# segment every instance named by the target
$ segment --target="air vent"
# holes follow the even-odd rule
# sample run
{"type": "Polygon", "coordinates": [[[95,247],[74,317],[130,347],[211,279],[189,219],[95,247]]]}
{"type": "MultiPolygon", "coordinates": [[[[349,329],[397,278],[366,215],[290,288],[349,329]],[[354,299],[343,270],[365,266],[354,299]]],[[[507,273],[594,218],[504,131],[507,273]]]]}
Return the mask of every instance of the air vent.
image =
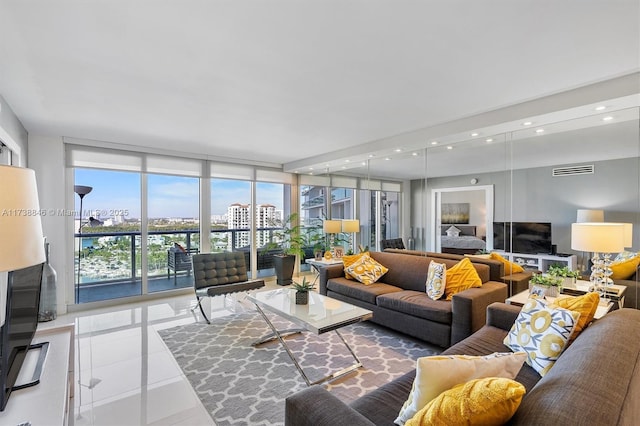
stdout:
{"type": "Polygon", "coordinates": [[[594,165],[579,165],[581,166],[562,167],[553,169],[552,174],[553,177],[568,176],[580,175],[589,174],[594,174],[594,165]]]}

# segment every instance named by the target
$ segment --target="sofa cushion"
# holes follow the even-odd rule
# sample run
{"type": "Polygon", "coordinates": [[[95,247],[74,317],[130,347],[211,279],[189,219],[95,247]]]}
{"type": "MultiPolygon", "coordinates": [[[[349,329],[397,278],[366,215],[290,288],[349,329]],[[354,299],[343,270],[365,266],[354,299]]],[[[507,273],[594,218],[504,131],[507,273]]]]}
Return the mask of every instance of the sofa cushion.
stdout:
{"type": "Polygon", "coordinates": [[[419,358],[416,364],[416,378],[413,384],[411,392],[399,413],[396,423],[400,425],[409,420],[419,411],[443,392],[470,380],[489,377],[500,377],[513,379],[518,373],[525,361],[527,355],[523,352],[519,353],[503,352],[480,356],[458,355],[438,355],[419,358]]]}
{"type": "Polygon", "coordinates": [[[505,423],[513,416],[520,404],[525,393],[525,387],[516,381],[507,378],[489,377],[490,378],[475,379],[456,386],[442,393],[430,402],[411,419],[407,422],[405,426],[441,425],[445,426],[454,425],[501,425],[505,423]]]}
{"type": "Polygon", "coordinates": [[[477,272],[475,267],[468,258],[464,258],[451,268],[447,269],[446,276],[446,285],[445,289],[446,299],[450,301],[453,297],[453,295],[470,288],[482,287],[482,281],[477,272]]]}
{"type": "Polygon", "coordinates": [[[452,320],[452,302],[441,300],[432,300],[425,292],[421,292],[409,290],[402,290],[397,292],[388,292],[377,297],[376,302],[378,306],[417,317],[444,324],[451,324],[452,320]]]}
{"type": "Polygon", "coordinates": [[[327,283],[327,290],[355,299],[361,300],[370,304],[376,304],[376,300],[378,296],[391,293],[404,291],[397,287],[386,284],[382,282],[378,282],[367,286],[359,282],[351,280],[350,280],[343,277],[330,279],[327,283]]]}
{"type": "Polygon", "coordinates": [[[443,296],[445,292],[446,280],[446,264],[432,261],[429,266],[428,272],[428,276],[426,284],[426,292],[429,297],[434,300],[438,300],[443,296]]]}
{"type": "Polygon", "coordinates": [[[347,273],[358,281],[366,285],[372,284],[378,281],[389,270],[386,267],[370,257],[371,256],[364,255],[354,262],[349,267],[345,268],[345,272],[347,273]]]}
{"type": "Polygon", "coordinates": [[[375,425],[392,425],[400,409],[407,398],[411,389],[415,376],[415,369],[398,378],[387,383],[371,392],[367,393],[350,404],[350,407],[354,409],[367,418],[375,425]]]}
{"type": "Polygon", "coordinates": [[[523,307],[515,322],[504,341],[505,345],[516,351],[523,351],[527,353],[527,364],[531,366],[542,376],[546,375],[567,346],[569,340],[581,313],[561,308],[554,308],[540,299],[534,298],[529,298],[523,307]]]}

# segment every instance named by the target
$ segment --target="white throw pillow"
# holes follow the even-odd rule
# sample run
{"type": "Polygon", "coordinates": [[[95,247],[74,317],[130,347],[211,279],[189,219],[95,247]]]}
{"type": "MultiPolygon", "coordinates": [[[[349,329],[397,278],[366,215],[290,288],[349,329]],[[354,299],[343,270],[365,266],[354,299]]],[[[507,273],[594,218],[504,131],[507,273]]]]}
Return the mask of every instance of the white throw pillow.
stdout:
{"type": "Polygon", "coordinates": [[[446,231],[446,235],[450,237],[458,237],[460,234],[461,230],[454,226],[450,226],[446,231]]]}
{"type": "Polygon", "coordinates": [[[443,296],[445,292],[446,280],[446,264],[437,262],[431,261],[429,265],[427,278],[426,283],[426,292],[429,297],[434,300],[438,300],[443,296]]]}
{"type": "Polygon", "coordinates": [[[509,353],[495,353],[484,356],[476,356],[458,355],[421,357],[417,360],[416,375],[411,392],[394,423],[402,426],[432,400],[445,391],[474,379],[493,377],[513,379],[517,376],[527,356],[524,352],[509,353]]]}

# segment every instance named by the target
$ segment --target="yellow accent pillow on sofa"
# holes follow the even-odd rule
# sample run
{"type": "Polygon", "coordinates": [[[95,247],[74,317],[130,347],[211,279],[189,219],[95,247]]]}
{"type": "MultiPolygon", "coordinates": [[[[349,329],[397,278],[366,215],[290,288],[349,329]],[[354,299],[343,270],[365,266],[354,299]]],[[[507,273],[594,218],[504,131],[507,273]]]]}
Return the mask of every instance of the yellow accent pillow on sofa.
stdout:
{"type": "Polygon", "coordinates": [[[384,275],[389,270],[387,268],[376,261],[368,255],[362,257],[347,268],[346,271],[358,281],[366,285],[369,285],[374,283],[384,275]]]}
{"type": "Polygon", "coordinates": [[[515,378],[519,372],[526,359],[526,354],[522,352],[515,353],[505,352],[481,356],[457,355],[438,355],[419,358],[416,363],[416,376],[410,393],[399,413],[395,423],[401,425],[410,419],[427,404],[443,392],[450,389],[454,386],[478,378],[494,377],[515,378]]]}
{"type": "Polygon", "coordinates": [[[631,278],[635,274],[639,264],[640,264],[640,255],[636,256],[626,260],[613,262],[610,266],[612,272],[611,279],[616,280],[625,280],[631,278]]]}
{"type": "Polygon", "coordinates": [[[445,288],[446,300],[452,300],[453,295],[470,288],[482,286],[482,282],[475,268],[469,259],[470,258],[465,258],[452,267],[447,269],[446,274],[446,286],[445,288]]]}
{"type": "Polygon", "coordinates": [[[342,261],[344,266],[345,274],[345,278],[353,280],[355,278],[354,277],[347,273],[346,270],[347,268],[360,259],[363,255],[369,256],[369,252],[367,251],[368,252],[364,252],[352,255],[345,255],[342,257],[342,261]]]}
{"type": "Polygon", "coordinates": [[[509,261],[499,254],[493,251],[490,255],[490,259],[502,262],[505,268],[505,275],[512,275],[512,274],[524,272],[523,267],[516,263],[509,261]]]}
{"type": "Polygon", "coordinates": [[[511,379],[494,377],[477,379],[458,385],[444,392],[429,403],[404,425],[408,426],[443,426],[474,425],[483,426],[504,424],[514,415],[518,408],[526,391],[523,385],[511,379]]]}
{"type": "Polygon", "coordinates": [[[558,298],[549,306],[554,307],[558,307],[579,312],[580,316],[575,326],[570,342],[574,340],[578,335],[593,319],[599,303],[600,297],[597,292],[592,292],[576,297],[566,297],[558,298]]]}

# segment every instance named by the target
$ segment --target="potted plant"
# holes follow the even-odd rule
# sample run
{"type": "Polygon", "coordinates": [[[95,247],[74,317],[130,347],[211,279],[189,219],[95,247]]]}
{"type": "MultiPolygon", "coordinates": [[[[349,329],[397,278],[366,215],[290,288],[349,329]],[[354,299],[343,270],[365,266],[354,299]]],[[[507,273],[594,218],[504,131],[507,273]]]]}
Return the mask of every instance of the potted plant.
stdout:
{"type": "Polygon", "coordinates": [[[563,280],[562,287],[575,287],[576,281],[580,276],[580,272],[571,270],[566,266],[553,265],[548,268],[547,274],[552,276],[561,277],[563,280]]]}
{"type": "Polygon", "coordinates": [[[299,305],[304,305],[308,304],[308,292],[314,289],[314,283],[307,281],[306,277],[304,277],[301,283],[294,282],[293,286],[296,290],[295,303],[299,305]]]}
{"type": "Polygon", "coordinates": [[[277,249],[281,252],[273,255],[273,257],[277,280],[277,285],[290,285],[291,283],[297,257],[304,258],[304,249],[306,242],[298,222],[298,213],[292,213],[283,221],[282,228],[274,232],[272,241],[266,244],[263,248],[265,251],[277,249]]]}
{"type": "Polygon", "coordinates": [[[531,278],[529,283],[530,291],[533,294],[544,295],[552,297],[556,297],[558,296],[563,279],[557,276],[546,274],[534,274],[531,278]]]}

